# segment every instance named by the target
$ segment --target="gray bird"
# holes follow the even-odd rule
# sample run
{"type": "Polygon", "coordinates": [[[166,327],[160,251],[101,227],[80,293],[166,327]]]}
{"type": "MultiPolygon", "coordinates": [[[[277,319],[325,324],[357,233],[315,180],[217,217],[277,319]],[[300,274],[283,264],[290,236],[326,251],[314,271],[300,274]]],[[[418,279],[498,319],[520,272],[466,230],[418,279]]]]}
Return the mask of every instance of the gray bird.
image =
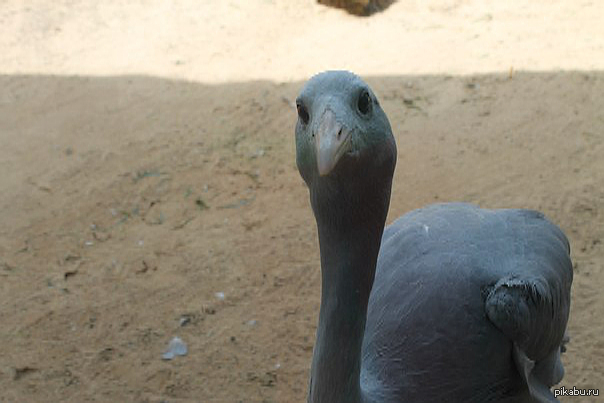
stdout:
{"type": "Polygon", "coordinates": [[[392,402],[557,402],[549,388],[561,380],[564,370],[560,360],[569,313],[572,272],[569,243],[562,231],[538,212],[529,210],[490,210],[463,203],[435,204],[406,214],[384,229],[397,153],[395,142],[388,120],[371,88],[356,75],[342,71],[328,71],[310,78],[297,98],[296,155],[298,170],[308,187],[319,236],[322,280],[321,303],[310,377],[308,401],[325,403],[392,402]]]}

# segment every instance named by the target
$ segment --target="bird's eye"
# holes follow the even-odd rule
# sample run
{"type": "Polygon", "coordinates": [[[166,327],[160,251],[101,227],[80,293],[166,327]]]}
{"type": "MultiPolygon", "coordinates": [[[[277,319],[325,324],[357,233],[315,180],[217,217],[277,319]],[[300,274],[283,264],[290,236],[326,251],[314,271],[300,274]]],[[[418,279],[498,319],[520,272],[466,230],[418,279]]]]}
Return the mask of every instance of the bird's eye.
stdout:
{"type": "Polygon", "coordinates": [[[297,112],[299,117],[304,124],[308,124],[310,116],[309,115],[308,111],[305,106],[301,104],[297,104],[297,112]]]}
{"type": "Polygon", "coordinates": [[[360,113],[364,115],[366,115],[371,111],[372,101],[372,100],[367,90],[363,90],[360,95],[357,102],[357,107],[360,113]]]}

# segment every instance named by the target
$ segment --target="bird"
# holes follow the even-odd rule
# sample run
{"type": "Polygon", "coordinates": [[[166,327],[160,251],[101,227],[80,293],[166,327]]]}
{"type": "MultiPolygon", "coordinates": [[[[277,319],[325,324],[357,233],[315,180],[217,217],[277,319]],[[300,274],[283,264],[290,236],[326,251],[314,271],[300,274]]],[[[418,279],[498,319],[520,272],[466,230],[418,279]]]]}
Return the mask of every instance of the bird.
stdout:
{"type": "Polygon", "coordinates": [[[321,299],[307,395],[309,403],[432,402],[557,402],[551,389],[565,375],[560,356],[565,350],[573,273],[569,242],[562,230],[538,211],[523,209],[489,209],[462,202],[432,204],[407,213],[385,227],[398,151],[390,124],[373,90],[359,76],[347,71],[327,71],[316,74],[305,83],[296,99],[297,119],[295,130],[296,166],[307,187],[318,234],[321,272],[321,299]]]}

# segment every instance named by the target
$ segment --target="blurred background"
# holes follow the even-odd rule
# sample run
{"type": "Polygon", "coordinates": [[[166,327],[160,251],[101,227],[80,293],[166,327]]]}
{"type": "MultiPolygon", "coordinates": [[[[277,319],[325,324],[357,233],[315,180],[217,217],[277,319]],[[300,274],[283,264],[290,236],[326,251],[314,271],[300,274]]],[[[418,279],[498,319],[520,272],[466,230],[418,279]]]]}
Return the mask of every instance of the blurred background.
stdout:
{"type": "MultiPolygon", "coordinates": [[[[324,69],[350,69],[372,85],[391,121],[399,152],[388,222],[411,209],[437,201],[468,201],[487,207],[523,207],[540,209],[564,229],[571,241],[575,274],[564,387],[601,388],[604,374],[604,146],[604,3],[596,1],[481,1],[445,0],[351,1],[351,13],[310,0],[190,1],[36,1],[4,0],[0,6],[0,254],[0,401],[269,402],[304,402],[319,305],[320,280],[318,244],[307,192],[295,167],[293,133],[296,117],[294,100],[305,79],[324,69]],[[186,345],[186,354],[167,359],[163,355],[176,336],[186,345]]],[[[568,397],[565,402],[592,402],[594,398],[568,397]]]]}

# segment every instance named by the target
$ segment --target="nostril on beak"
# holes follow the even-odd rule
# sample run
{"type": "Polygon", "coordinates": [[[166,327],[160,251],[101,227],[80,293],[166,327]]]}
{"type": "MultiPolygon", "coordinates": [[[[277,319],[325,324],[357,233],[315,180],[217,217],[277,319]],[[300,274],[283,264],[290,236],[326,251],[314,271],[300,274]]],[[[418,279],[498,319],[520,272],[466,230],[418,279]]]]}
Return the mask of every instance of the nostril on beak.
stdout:
{"type": "Polygon", "coordinates": [[[337,140],[340,140],[342,133],[342,128],[340,128],[337,135],[337,140]]]}

